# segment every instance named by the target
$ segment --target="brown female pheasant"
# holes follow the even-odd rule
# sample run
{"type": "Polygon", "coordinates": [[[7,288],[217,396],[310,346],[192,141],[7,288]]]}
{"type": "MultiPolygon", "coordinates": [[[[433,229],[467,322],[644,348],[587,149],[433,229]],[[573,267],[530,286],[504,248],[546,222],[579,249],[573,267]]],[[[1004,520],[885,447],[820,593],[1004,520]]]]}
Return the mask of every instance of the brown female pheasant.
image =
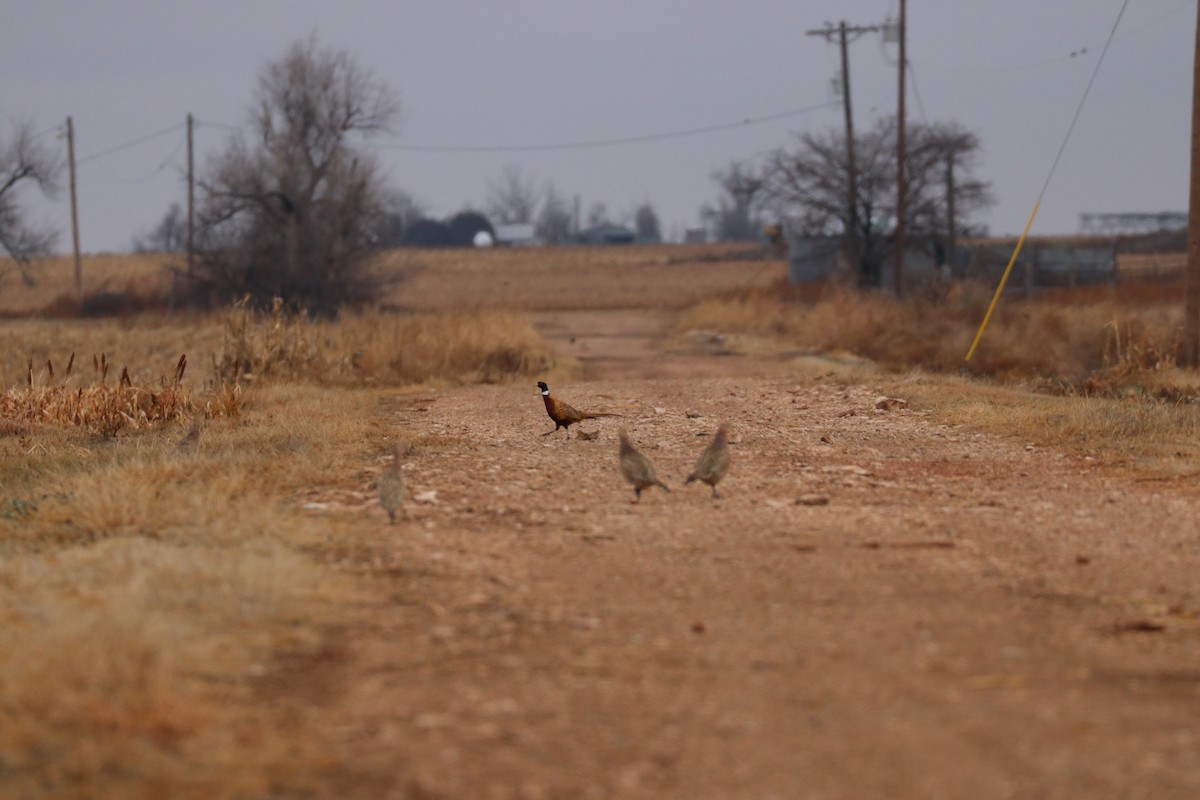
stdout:
{"type": "Polygon", "coordinates": [[[640,495],[643,490],[652,486],[658,486],[670,493],[670,488],[657,478],[654,468],[648,458],[632,446],[626,430],[623,428],[619,430],[620,446],[619,453],[621,473],[634,486],[635,492],[634,504],[640,501],[640,495]]]}
{"type": "Polygon", "coordinates": [[[731,461],[731,457],[727,443],[728,434],[726,424],[720,424],[711,442],[698,460],[693,471],[685,481],[685,486],[696,480],[704,482],[712,487],[712,495],[715,499],[720,497],[716,487],[728,471],[731,461]]]}
{"type": "Polygon", "coordinates": [[[397,513],[402,507],[404,502],[405,486],[404,476],[401,470],[401,464],[405,448],[400,444],[393,445],[392,460],[379,479],[378,488],[381,504],[388,516],[389,522],[394,525],[397,513]]]}

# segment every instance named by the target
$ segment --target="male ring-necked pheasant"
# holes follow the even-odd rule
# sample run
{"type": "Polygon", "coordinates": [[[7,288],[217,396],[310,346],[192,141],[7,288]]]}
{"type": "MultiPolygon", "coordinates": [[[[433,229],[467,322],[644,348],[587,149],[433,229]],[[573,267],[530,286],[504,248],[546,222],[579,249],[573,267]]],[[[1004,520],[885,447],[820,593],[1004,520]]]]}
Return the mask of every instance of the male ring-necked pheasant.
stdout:
{"type": "Polygon", "coordinates": [[[539,381],[537,385],[541,391],[547,413],[556,426],[553,431],[547,431],[543,435],[554,433],[561,427],[566,431],[566,435],[569,439],[569,426],[584,420],[605,417],[620,416],[612,413],[581,412],[570,405],[553,397],[546,383],[539,381]]]}

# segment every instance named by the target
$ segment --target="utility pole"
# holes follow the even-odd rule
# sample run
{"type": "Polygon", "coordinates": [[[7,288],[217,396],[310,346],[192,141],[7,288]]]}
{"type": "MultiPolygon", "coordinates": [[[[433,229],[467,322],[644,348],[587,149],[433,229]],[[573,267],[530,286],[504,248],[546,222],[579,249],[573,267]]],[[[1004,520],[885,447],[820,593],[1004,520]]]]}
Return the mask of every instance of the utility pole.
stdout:
{"type": "Polygon", "coordinates": [[[895,241],[896,247],[894,275],[894,290],[897,297],[901,296],[906,231],[905,226],[906,205],[905,201],[906,187],[905,165],[906,157],[906,122],[905,99],[906,69],[906,0],[900,0],[898,29],[899,41],[897,132],[897,216],[895,241]]]}
{"type": "Polygon", "coordinates": [[[194,119],[190,112],[187,116],[187,211],[186,274],[189,284],[193,276],[194,255],[194,179],[193,136],[194,119]]]}
{"type": "Polygon", "coordinates": [[[1190,178],[1187,263],[1185,277],[1184,361],[1188,367],[1200,366],[1200,9],[1198,11],[1194,59],[1190,178]]]}
{"type": "Polygon", "coordinates": [[[835,29],[828,21],[825,28],[806,31],[806,35],[823,37],[830,43],[837,34],[840,47],[842,79],[841,83],[844,111],[847,154],[847,208],[846,255],[858,279],[862,278],[862,268],[858,243],[858,210],[856,157],[855,152],[848,51],[851,33],[855,39],[864,33],[882,30],[879,26],[849,26],[843,19],[835,29]]]}
{"type": "Polygon", "coordinates": [[[955,203],[955,187],[954,164],[955,154],[953,150],[946,155],[946,183],[947,241],[945,251],[946,263],[949,267],[952,274],[956,271],[957,258],[956,254],[957,246],[957,227],[955,203]]]}
{"type": "Polygon", "coordinates": [[[73,125],[72,116],[67,116],[66,122],[69,174],[69,187],[74,263],[74,274],[77,301],[82,308],[83,300],[82,275],[77,203],[76,180],[76,171],[74,145],[73,125]]]}

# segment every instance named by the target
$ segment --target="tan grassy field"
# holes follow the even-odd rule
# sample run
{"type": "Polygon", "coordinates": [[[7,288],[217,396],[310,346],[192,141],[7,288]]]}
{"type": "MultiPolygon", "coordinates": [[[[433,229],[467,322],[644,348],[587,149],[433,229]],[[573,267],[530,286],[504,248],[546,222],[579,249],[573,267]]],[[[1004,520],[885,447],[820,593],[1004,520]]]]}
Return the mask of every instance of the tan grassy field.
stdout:
{"type": "MultiPolygon", "coordinates": [[[[183,256],[166,254],[104,254],[85,256],[81,262],[81,282],[85,295],[116,293],[164,297],[170,288],[172,271],[182,269],[184,262],[183,256]]],[[[31,269],[37,284],[30,285],[21,280],[15,266],[8,259],[0,258],[0,273],[3,277],[3,290],[0,294],[0,315],[11,316],[39,313],[61,298],[75,298],[76,292],[74,259],[68,255],[38,260],[31,269]]]]}
{"type": "MultiPolygon", "coordinates": [[[[1063,295],[1004,305],[971,367],[976,381],[955,375],[989,298],[988,287],[963,287],[946,296],[905,301],[832,289],[802,303],[779,285],[785,266],[740,246],[393,252],[377,267],[400,279],[376,308],[326,322],[232,309],[210,314],[141,313],[116,320],[22,317],[74,291],[70,259],[55,259],[32,289],[7,276],[0,309],[0,386],[0,695],[0,787],[12,798],[219,798],[377,796],[406,768],[386,748],[357,746],[338,698],[354,652],[389,638],[381,603],[440,620],[456,614],[416,590],[444,574],[438,564],[483,558],[460,530],[447,534],[461,549],[432,540],[433,515],[388,529],[373,492],[394,440],[431,462],[504,445],[503,433],[478,433],[460,417],[423,427],[418,421],[442,389],[485,383],[499,403],[509,382],[580,373],[534,326],[529,311],[636,308],[669,320],[660,358],[682,353],[753,359],[797,382],[838,381],[902,395],[941,423],[1094,457],[1154,479],[1196,475],[1200,456],[1199,379],[1174,365],[1180,323],[1177,297],[1114,293],[1063,295]],[[87,394],[104,415],[57,412],[87,394]],[[397,552],[421,540],[434,550],[406,563],[397,552]],[[193,420],[201,424],[199,440],[180,446],[193,420]]],[[[167,286],[159,256],[105,257],[85,261],[86,289],[162,296],[167,286]]],[[[448,473],[442,496],[471,491],[477,478],[448,473]]],[[[415,781],[396,788],[395,797],[450,797],[415,781]]],[[[551,510],[503,507],[496,520],[531,520],[551,510]]],[[[415,722],[425,742],[444,733],[446,722],[431,718],[415,722]]],[[[581,656],[571,674],[604,677],[581,656]]],[[[629,404],[618,392],[598,402],[629,404]]],[[[487,596],[463,607],[487,608],[487,596]]],[[[486,501],[472,498],[465,516],[486,501]]]]}
{"type": "MultiPolygon", "coordinates": [[[[670,245],[626,247],[597,247],[394,250],[380,254],[373,267],[395,285],[380,299],[380,304],[412,310],[459,311],[483,308],[524,311],[608,307],[681,308],[717,292],[775,284],[787,274],[782,261],[764,259],[763,249],[752,244],[670,245]]],[[[172,272],[183,268],[181,255],[140,254],[87,256],[82,271],[85,294],[130,292],[150,296],[166,297],[172,272]]],[[[37,264],[38,286],[28,286],[15,277],[10,266],[0,299],[0,314],[26,314],[44,309],[59,297],[75,297],[74,259],[59,256],[37,264]]]]}
{"type": "Polygon", "coordinates": [[[388,302],[407,309],[422,310],[502,309],[522,311],[622,308],[679,309],[717,293],[776,284],[787,275],[782,261],[764,259],[764,252],[754,244],[716,245],[670,245],[629,247],[499,248],[490,250],[394,251],[381,260],[381,269],[400,278],[400,283],[387,297],[388,302]]]}

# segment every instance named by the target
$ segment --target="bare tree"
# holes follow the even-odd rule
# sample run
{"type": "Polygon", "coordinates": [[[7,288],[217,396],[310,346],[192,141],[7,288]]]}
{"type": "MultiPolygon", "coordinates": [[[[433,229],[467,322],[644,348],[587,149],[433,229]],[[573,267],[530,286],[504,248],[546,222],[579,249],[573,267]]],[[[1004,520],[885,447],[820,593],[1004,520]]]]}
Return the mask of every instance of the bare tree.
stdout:
{"type": "Polygon", "coordinates": [[[380,217],[372,236],[372,243],[376,246],[382,248],[396,247],[405,244],[405,233],[412,225],[425,218],[425,209],[416,199],[406,192],[396,189],[385,191],[383,198],[380,217]]]}
{"type": "Polygon", "coordinates": [[[47,199],[54,199],[59,189],[62,170],[62,158],[39,141],[30,123],[21,123],[14,126],[12,137],[7,142],[0,142],[0,245],[16,264],[25,282],[32,285],[34,280],[30,267],[32,258],[48,253],[53,247],[58,234],[51,229],[38,226],[28,221],[21,205],[21,191],[26,186],[36,187],[47,199]]]}
{"type": "MultiPolygon", "coordinates": [[[[764,202],[800,234],[853,237],[852,251],[859,255],[858,273],[861,284],[879,285],[881,266],[892,243],[895,218],[895,121],[889,117],[855,138],[854,148],[857,171],[857,230],[849,230],[849,175],[844,135],[839,131],[800,134],[796,150],[779,149],[768,156],[762,172],[764,202]]],[[[945,125],[910,125],[907,132],[906,189],[906,225],[911,237],[945,237],[948,218],[957,217],[956,225],[966,224],[970,217],[993,202],[988,184],[972,176],[979,149],[979,139],[955,124],[945,125]],[[951,163],[950,174],[958,177],[947,181],[947,163],[951,163]]]]}
{"type": "Polygon", "coordinates": [[[656,243],[661,241],[661,228],[658,216],[651,203],[647,202],[640,205],[634,213],[634,226],[638,241],[648,243],[656,243]]]}
{"type": "Polygon", "coordinates": [[[542,194],[531,179],[526,178],[518,166],[508,166],[503,169],[499,178],[495,181],[488,184],[488,196],[487,209],[491,218],[501,224],[521,224],[534,222],[542,198],[542,194]]]}
{"type": "Polygon", "coordinates": [[[955,251],[958,235],[983,233],[984,227],[972,223],[973,216],[995,203],[990,184],[975,177],[974,172],[978,165],[981,146],[977,136],[956,123],[940,123],[924,126],[909,127],[907,149],[909,166],[906,170],[906,215],[911,232],[935,239],[941,247],[945,258],[954,269],[956,262],[955,251]]]}
{"type": "Polygon", "coordinates": [[[595,202],[589,209],[587,215],[587,222],[589,226],[595,226],[605,224],[611,224],[607,206],[604,202],[595,202]]]}
{"type": "Polygon", "coordinates": [[[312,314],[334,314],[341,305],[366,302],[376,295],[379,279],[366,269],[374,234],[386,209],[387,195],[375,157],[356,145],[364,138],[386,130],[400,108],[391,90],[342,51],[320,49],[312,38],[293,45],[281,60],[268,65],[260,78],[250,122],[251,137],[236,136],[210,164],[207,176],[199,182],[204,194],[200,208],[198,282],[223,298],[248,295],[263,306],[279,296],[291,310],[305,309],[312,314]]]}
{"type": "Polygon", "coordinates": [[[154,252],[168,253],[181,251],[186,247],[187,239],[187,221],[179,204],[174,202],[168,209],[161,221],[149,234],[135,238],[133,244],[134,251],[139,253],[154,252]]]}
{"type": "Polygon", "coordinates": [[[545,190],[541,210],[537,218],[536,229],[537,234],[543,241],[551,243],[563,243],[571,240],[573,232],[573,217],[570,205],[566,198],[559,195],[553,184],[548,184],[545,190]]]}
{"type": "Polygon", "coordinates": [[[758,207],[764,180],[753,167],[741,161],[732,161],[727,169],[714,172],[713,177],[722,191],[715,206],[704,206],[701,210],[701,216],[711,227],[714,238],[718,241],[742,241],[755,240],[761,235],[763,226],[758,207]]]}

